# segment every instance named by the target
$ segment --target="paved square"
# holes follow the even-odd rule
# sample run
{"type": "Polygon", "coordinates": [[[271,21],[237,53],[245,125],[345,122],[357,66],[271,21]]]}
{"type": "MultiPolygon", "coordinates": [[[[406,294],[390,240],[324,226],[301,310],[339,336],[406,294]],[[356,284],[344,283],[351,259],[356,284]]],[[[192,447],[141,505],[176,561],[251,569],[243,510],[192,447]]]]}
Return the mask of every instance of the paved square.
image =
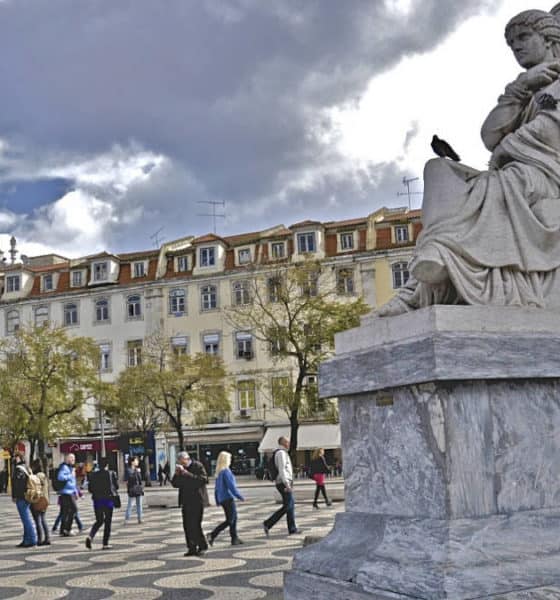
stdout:
{"type": "MultiPolygon", "coordinates": [[[[92,552],[84,548],[85,533],[69,538],[62,538],[54,533],[51,546],[28,549],[15,548],[22,538],[22,529],[16,508],[9,497],[1,495],[0,503],[0,599],[17,598],[21,600],[43,600],[61,598],[72,600],[98,600],[109,598],[173,600],[177,599],[200,600],[209,598],[249,600],[262,598],[278,600],[282,598],[283,572],[290,568],[293,552],[302,546],[305,535],[326,535],[332,527],[336,512],[343,510],[343,503],[339,502],[328,508],[313,510],[310,502],[296,504],[297,525],[304,530],[300,535],[288,536],[284,518],[271,531],[269,540],[263,535],[262,522],[276,507],[270,500],[238,503],[239,520],[238,532],[245,545],[231,547],[228,531],[223,532],[204,558],[184,558],[183,554],[186,550],[179,508],[147,508],[144,523],[140,525],[133,520],[124,526],[124,509],[115,510],[110,551],[101,551],[102,531],[97,533],[92,552]]],[[[208,532],[223,519],[223,511],[215,506],[205,510],[204,531],[208,532]]],[[[93,521],[92,503],[87,495],[80,503],[80,514],[88,531],[93,521]]],[[[46,515],[51,527],[58,507],[52,506],[46,515]]]]}

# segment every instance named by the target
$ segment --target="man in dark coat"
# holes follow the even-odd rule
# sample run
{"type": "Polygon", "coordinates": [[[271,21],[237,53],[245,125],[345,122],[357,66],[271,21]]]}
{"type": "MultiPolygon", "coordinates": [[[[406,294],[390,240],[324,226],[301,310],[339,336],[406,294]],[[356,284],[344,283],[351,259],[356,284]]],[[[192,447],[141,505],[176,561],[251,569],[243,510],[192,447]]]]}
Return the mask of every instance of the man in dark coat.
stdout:
{"type": "Polygon", "coordinates": [[[209,547],[202,529],[203,511],[205,506],[209,506],[207,490],[208,478],[205,468],[200,462],[192,460],[187,452],[179,452],[178,457],[178,462],[171,484],[179,490],[179,505],[182,509],[183,526],[188,550],[184,556],[203,556],[209,547]]]}

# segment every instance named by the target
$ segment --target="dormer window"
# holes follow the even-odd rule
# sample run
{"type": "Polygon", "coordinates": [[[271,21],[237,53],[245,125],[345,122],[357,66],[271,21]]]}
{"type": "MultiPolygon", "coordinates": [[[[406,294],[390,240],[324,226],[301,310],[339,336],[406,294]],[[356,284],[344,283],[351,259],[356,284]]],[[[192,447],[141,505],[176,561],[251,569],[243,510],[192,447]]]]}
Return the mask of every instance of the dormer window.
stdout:
{"type": "Polygon", "coordinates": [[[47,292],[48,291],[53,291],[54,287],[53,275],[52,274],[48,274],[43,276],[42,281],[42,287],[43,291],[47,292]]]}
{"type": "Polygon", "coordinates": [[[18,292],[20,289],[20,275],[10,275],[6,277],[6,292],[18,292]]]}
{"type": "Polygon", "coordinates": [[[177,258],[177,264],[176,271],[179,272],[185,272],[189,270],[188,267],[188,256],[180,256],[178,257],[177,258]]]}
{"type": "Polygon", "coordinates": [[[271,257],[276,260],[284,258],[286,255],[285,242],[272,242],[271,245],[271,257]]]}
{"type": "Polygon", "coordinates": [[[238,250],[238,265],[247,264],[251,262],[251,252],[250,248],[243,248],[238,250]]]}
{"type": "Polygon", "coordinates": [[[199,253],[200,259],[200,267],[206,267],[215,266],[215,247],[204,247],[200,249],[199,253]]]}
{"type": "Polygon", "coordinates": [[[395,239],[396,243],[404,243],[409,241],[409,236],[408,227],[406,226],[396,226],[394,229],[395,239]]]}
{"type": "Polygon", "coordinates": [[[297,241],[298,253],[301,254],[315,252],[316,248],[315,232],[297,233],[297,241]]]}
{"type": "Polygon", "coordinates": [[[340,234],[340,251],[346,251],[354,249],[354,236],[352,232],[346,232],[340,234]]]}
{"type": "Polygon", "coordinates": [[[95,282],[108,281],[108,262],[97,262],[93,264],[93,281],[95,282]]]}
{"type": "Polygon", "coordinates": [[[146,276],[147,269],[146,268],[146,263],[143,261],[139,262],[134,262],[133,265],[133,276],[134,278],[138,278],[146,276]]]}
{"type": "Polygon", "coordinates": [[[79,270],[74,270],[76,271],[72,271],[71,282],[71,286],[74,287],[81,287],[83,284],[83,272],[79,270]]]}

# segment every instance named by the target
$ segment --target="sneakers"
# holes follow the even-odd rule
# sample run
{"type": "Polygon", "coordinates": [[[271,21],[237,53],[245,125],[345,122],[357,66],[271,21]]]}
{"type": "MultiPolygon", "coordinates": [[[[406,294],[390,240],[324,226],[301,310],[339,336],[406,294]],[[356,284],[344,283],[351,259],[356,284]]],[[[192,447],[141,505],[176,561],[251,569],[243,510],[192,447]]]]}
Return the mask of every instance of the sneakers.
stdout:
{"type": "Polygon", "coordinates": [[[319,508],[318,504],[315,503],[312,505],[314,509],[318,510],[319,508]]]}
{"type": "Polygon", "coordinates": [[[326,503],[326,504],[329,508],[332,504],[332,501],[330,500],[329,499],[326,503]]]}
{"type": "Polygon", "coordinates": [[[112,548],[112,546],[110,545],[103,545],[102,548],[102,550],[111,550],[112,548]]]}
{"type": "Polygon", "coordinates": [[[188,552],[184,553],[184,555],[182,556],[186,557],[197,556],[198,554],[196,550],[189,550],[188,552]]]}
{"type": "Polygon", "coordinates": [[[291,531],[289,531],[289,535],[299,534],[302,533],[302,529],[296,528],[295,530],[291,531]]]}
{"type": "Polygon", "coordinates": [[[85,540],[85,545],[88,550],[91,550],[92,548],[92,541],[90,536],[87,536],[85,540]]]}
{"type": "Polygon", "coordinates": [[[267,538],[269,537],[269,533],[270,529],[266,524],[267,523],[263,522],[263,530],[267,538]]]}
{"type": "Polygon", "coordinates": [[[208,534],[206,537],[208,545],[211,546],[213,546],[214,540],[214,538],[212,534],[208,534]]]}
{"type": "Polygon", "coordinates": [[[238,538],[236,538],[232,540],[231,545],[233,546],[238,545],[242,545],[243,543],[243,541],[238,538]]]}

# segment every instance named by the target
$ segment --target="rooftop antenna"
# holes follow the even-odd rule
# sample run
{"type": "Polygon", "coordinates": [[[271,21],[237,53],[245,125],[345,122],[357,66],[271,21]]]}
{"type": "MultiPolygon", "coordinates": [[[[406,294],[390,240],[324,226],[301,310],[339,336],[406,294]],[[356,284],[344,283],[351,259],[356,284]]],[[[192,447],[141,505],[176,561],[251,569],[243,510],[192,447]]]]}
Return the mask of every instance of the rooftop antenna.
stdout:
{"type": "Polygon", "coordinates": [[[213,233],[216,234],[216,218],[225,218],[225,200],[220,201],[196,201],[199,203],[207,204],[212,206],[212,213],[200,213],[196,216],[211,216],[213,223],[213,233]],[[224,213],[222,214],[216,212],[216,206],[220,206],[224,207],[224,213]]]}
{"type": "Polygon", "coordinates": [[[150,234],[150,239],[151,239],[155,247],[159,249],[160,245],[164,238],[159,235],[163,230],[165,228],[162,226],[155,232],[151,235],[150,234]]]}
{"type": "Polygon", "coordinates": [[[9,252],[11,261],[11,264],[14,264],[15,262],[18,251],[16,248],[16,244],[17,244],[15,236],[12,236],[10,240],[10,248],[9,252]]]}
{"type": "Polygon", "coordinates": [[[410,184],[415,181],[419,179],[418,177],[408,178],[404,176],[402,181],[403,185],[407,188],[407,192],[398,192],[396,196],[404,196],[404,195],[408,196],[408,205],[410,211],[411,209],[411,195],[416,195],[423,194],[423,192],[414,192],[410,190],[410,184]]]}

